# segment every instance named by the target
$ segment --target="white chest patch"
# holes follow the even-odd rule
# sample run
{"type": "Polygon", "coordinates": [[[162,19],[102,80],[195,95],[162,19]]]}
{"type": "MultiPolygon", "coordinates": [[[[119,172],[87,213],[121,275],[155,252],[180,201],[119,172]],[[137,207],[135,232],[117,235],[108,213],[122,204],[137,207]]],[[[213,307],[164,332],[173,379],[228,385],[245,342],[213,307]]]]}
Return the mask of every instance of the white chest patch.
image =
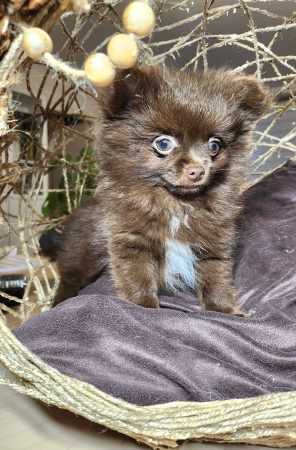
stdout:
{"type": "Polygon", "coordinates": [[[198,260],[189,245],[183,243],[177,240],[171,239],[167,239],[166,242],[165,271],[165,281],[168,288],[173,291],[180,289],[184,289],[186,287],[195,288],[197,283],[197,266],[198,260]]]}
{"type": "Polygon", "coordinates": [[[170,224],[170,229],[172,236],[176,236],[175,235],[178,231],[180,227],[180,221],[178,217],[174,216],[172,216],[170,224]]]}

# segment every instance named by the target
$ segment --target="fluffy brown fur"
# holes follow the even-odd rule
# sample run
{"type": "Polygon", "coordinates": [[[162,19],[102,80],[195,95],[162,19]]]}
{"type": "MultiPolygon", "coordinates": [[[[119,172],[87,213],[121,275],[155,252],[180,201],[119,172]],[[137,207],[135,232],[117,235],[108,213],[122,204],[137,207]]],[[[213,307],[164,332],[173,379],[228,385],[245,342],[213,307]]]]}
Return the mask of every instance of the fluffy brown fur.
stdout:
{"type": "Polygon", "coordinates": [[[66,221],[57,257],[61,283],[55,299],[58,303],[76,294],[80,288],[93,280],[105,269],[110,272],[120,296],[144,307],[158,307],[158,295],[161,291],[179,289],[188,286],[194,289],[201,304],[207,309],[242,315],[236,303],[236,293],[233,284],[233,265],[232,256],[236,234],[235,224],[241,207],[240,188],[245,176],[245,165],[251,146],[251,136],[254,123],[265,111],[269,102],[269,95],[262,85],[253,77],[226,70],[220,70],[194,74],[161,67],[143,67],[120,72],[111,89],[105,90],[102,100],[104,115],[102,138],[98,149],[101,172],[96,195],[76,210],[66,221]],[[214,139],[220,148],[216,156],[211,146],[214,139]],[[158,145],[173,147],[169,152],[158,145]],[[159,135],[164,137],[155,143],[159,135]]]}

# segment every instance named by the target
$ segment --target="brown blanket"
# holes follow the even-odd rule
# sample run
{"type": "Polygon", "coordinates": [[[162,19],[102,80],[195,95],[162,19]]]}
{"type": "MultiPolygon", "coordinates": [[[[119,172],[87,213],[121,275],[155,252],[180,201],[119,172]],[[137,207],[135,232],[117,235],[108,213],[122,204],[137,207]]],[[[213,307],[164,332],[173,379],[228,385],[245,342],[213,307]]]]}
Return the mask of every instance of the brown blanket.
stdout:
{"type": "Polygon", "coordinates": [[[240,242],[236,258],[236,283],[240,290],[240,304],[252,314],[249,318],[240,318],[218,313],[202,311],[191,293],[181,293],[171,297],[161,296],[161,309],[146,309],[117,298],[108,277],[103,277],[83,290],[78,297],[65,302],[50,311],[34,317],[14,331],[18,338],[45,361],[65,374],[90,383],[108,393],[134,403],[146,405],[177,400],[206,401],[248,397],[271,392],[296,390],[296,169],[296,163],[289,161],[286,165],[251,189],[247,194],[245,214],[241,223],[240,242]]]}

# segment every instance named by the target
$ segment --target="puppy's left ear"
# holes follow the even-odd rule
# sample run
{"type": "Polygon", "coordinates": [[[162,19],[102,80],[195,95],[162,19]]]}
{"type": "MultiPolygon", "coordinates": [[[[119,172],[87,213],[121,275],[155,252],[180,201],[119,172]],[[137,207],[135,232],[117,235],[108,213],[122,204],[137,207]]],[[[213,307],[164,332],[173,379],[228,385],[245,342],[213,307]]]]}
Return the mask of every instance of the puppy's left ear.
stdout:
{"type": "Polygon", "coordinates": [[[159,81],[161,70],[161,66],[144,66],[138,67],[136,66],[130,69],[117,70],[115,79],[112,85],[98,91],[98,101],[106,118],[110,120],[116,120],[121,118],[129,111],[137,106],[145,105],[148,96],[154,98],[158,96],[159,81]]]}
{"type": "Polygon", "coordinates": [[[246,119],[254,122],[264,115],[266,111],[270,108],[273,102],[272,96],[270,92],[256,77],[243,74],[237,76],[236,81],[236,95],[239,102],[239,107],[243,112],[246,119]]]}

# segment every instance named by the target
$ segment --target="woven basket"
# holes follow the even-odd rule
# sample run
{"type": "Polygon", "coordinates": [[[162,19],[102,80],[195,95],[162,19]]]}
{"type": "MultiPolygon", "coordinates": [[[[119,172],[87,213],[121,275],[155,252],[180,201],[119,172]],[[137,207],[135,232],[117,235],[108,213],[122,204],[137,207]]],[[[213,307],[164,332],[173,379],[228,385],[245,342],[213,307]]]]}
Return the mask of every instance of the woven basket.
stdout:
{"type": "MultiPolygon", "coordinates": [[[[64,375],[45,363],[25,348],[10,331],[0,309],[0,361],[9,371],[0,374],[0,383],[8,385],[20,392],[52,405],[71,411],[108,428],[127,435],[154,448],[173,448],[183,441],[190,440],[258,444],[277,447],[286,447],[296,445],[296,392],[269,394],[248,399],[237,399],[204,403],[188,402],[175,402],[147,407],[134,405],[109,395],[88,384],[64,375]]],[[[281,139],[272,133],[276,122],[286,113],[293,110],[296,55],[278,56],[272,45],[280,35],[283,40],[286,32],[295,31],[296,25],[295,16],[285,17],[271,9],[275,2],[259,0],[255,6],[248,0],[217,7],[207,0],[200,12],[186,16],[186,7],[192,3],[183,1],[172,2],[153,2],[157,14],[167,15],[168,24],[159,25],[152,39],[142,43],[141,61],[153,63],[164,60],[168,55],[178,56],[190,43],[195,46],[187,65],[207,68],[210,51],[224,46],[246,48],[253,52],[249,61],[237,68],[238,70],[253,69],[264,79],[262,68],[267,64],[273,69],[273,74],[266,79],[279,94],[289,94],[284,103],[270,113],[264,131],[258,132],[256,138],[265,148],[264,156],[259,153],[253,167],[257,181],[275,168],[281,161],[270,165],[268,171],[260,169],[282,149],[292,157],[296,154],[295,137],[295,127],[281,139]],[[244,14],[248,29],[239,34],[226,35],[214,35],[207,32],[208,24],[236,13],[244,14]],[[271,21],[264,27],[256,21],[258,11],[271,21]],[[184,24],[192,24],[187,34],[179,35],[184,24]],[[173,21],[172,15],[179,7],[182,15],[173,21]],[[269,45],[260,37],[270,33],[269,45]],[[167,45],[165,51],[152,52],[162,47],[164,41],[167,45]],[[171,32],[164,39],[163,32],[171,32]]],[[[31,263],[32,253],[38,255],[37,226],[29,222],[31,204],[28,203],[29,213],[19,224],[19,228],[12,230],[4,215],[3,226],[7,234],[14,233],[25,257],[29,273],[29,283],[23,300],[7,297],[21,303],[17,312],[8,307],[0,307],[24,321],[37,311],[48,309],[58,282],[54,267],[50,266],[54,281],[50,281],[46,270],[35,271],[31,263]],[[23,232],[25,226],[31,229],[29,243],[23,232]]],[[[0,64],[0,131],[2,152],[7,151],[8,147],[17,137],[11,117],[12,104],[9,88],[17,82],[21,73],[26,73],[28,89],[42,114],[59,126],[51,115],[55,108],[42,109],[39,101],[45,81],[41,82],[36,96],[30,88],[30,62],[24,59],[21,48],[21,34],[16,35],[0,64]]],[[[63,2],[48,0],[35,13],[16,17],[16,21],[26,19],[32,24],[51,30],[63,12],[63,2]]],[[[122,1],[109,1],[95,0],[91,5],[98,25],[111,15],[116,27],[120,28],[119,16],[113,13],[122,1]]],[[[7,189],[1,198],[0,203],[5,200],[4,196],[28,175],[17,161],[5,166],[5,172],[0,182],[7,189]]],[[[72,55],[86,43],[79,42],[78,33],[68,38],[68,55],[72,55]]],[[[67,83],[65,88],[73,97],[73,103],[79,90],[93,97],[93,92],[86,86],[77,86],[67,83]]],[[[50,145],[44,160],[46,164],[33,168],[41,176],[49,168],[48,151],[52,151],[50,145]]],[[[76,31],[82,30],[87,18],[79,15],[75,23],[76,31]]],[[[68,169],[67,160],[60,163],[64,175],[68,169]]],[[[248,186],[255,182],[253,178],[248,186]]]]}
{"type": "Polygon", "coordinates": [[[296,444],[296,392],[270,394],[247,399],[239,399],[201,403],[191,402],[178,402],[149,406],[138,406],[108,395],[89,384],[64,375],[44,362],[25,348],[8,329],[0,318],[0,361],[16,376],[13,381],[1,380],[18,391],[29,395],[46,403],[71,411],[108,428],[127,435],[154,448],[177,447],[178,442],[191,439],[205,441],[230,442],[256,444],[278,447],[288,447],[296,444]]]}

